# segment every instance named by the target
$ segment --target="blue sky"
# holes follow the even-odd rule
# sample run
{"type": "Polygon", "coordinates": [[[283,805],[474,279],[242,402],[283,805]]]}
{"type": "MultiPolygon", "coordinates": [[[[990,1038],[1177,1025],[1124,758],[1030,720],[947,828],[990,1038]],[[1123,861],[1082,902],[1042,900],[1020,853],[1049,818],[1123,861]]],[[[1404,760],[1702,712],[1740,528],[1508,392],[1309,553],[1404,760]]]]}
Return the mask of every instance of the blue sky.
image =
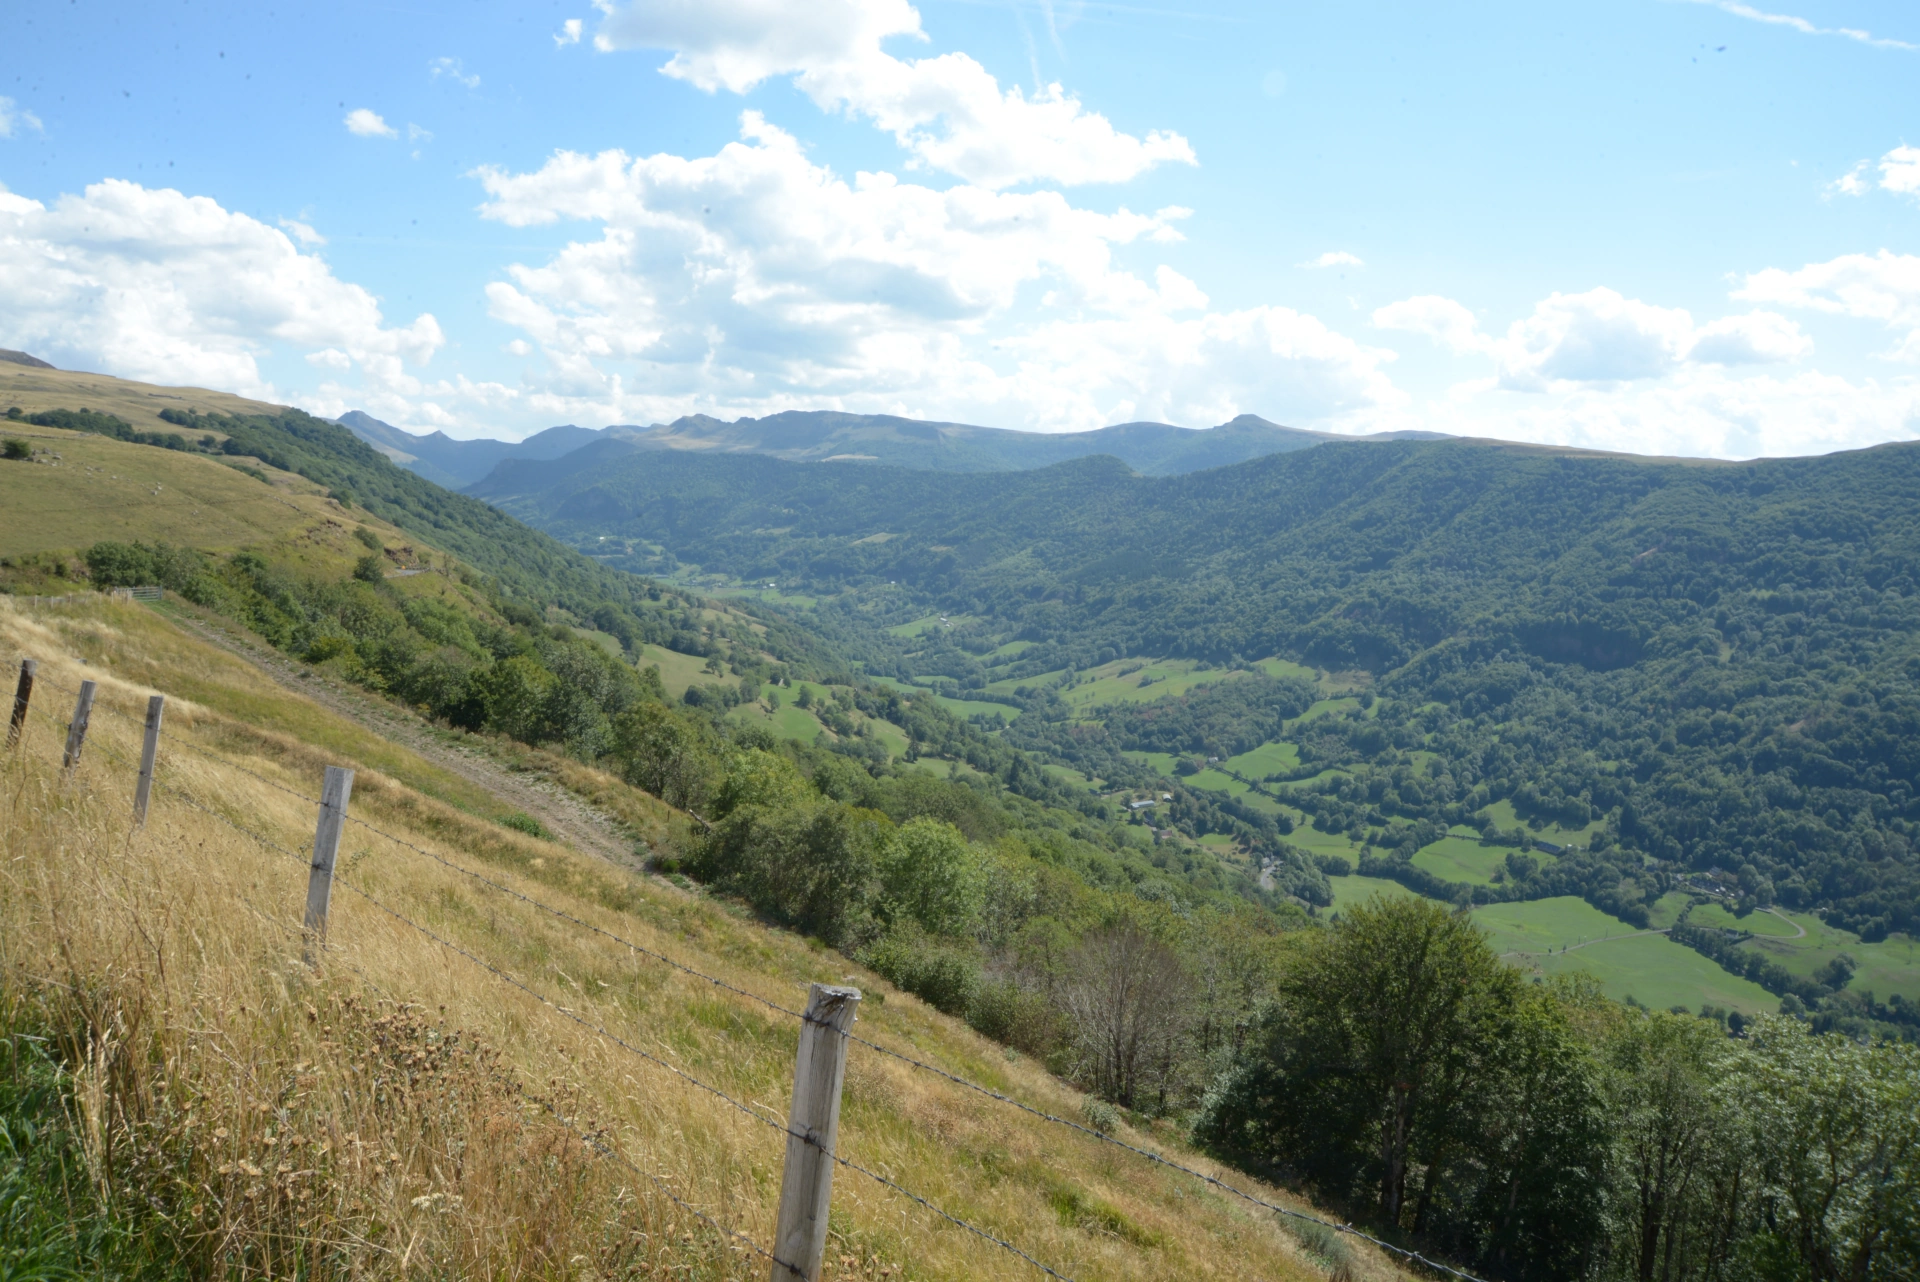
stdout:
{"type": "Polygon", "coordinates": [[[1678,0],[1551,6],[1125,4],[720,0],[321,7],[29,0],[17,7],[0,113],[0,342],[75,368],[241,391],[331,414],[358,407],[413,430],[515,437],[546,427],[837,407],[1055,431],[1146,418],[1204,427],[1241,412],[1338,432],[1410,427],[1646,452],[1740,457],[1825,451],[1920,435],[1920,10],[1837,1],[1780,8],[1678,0]]]}

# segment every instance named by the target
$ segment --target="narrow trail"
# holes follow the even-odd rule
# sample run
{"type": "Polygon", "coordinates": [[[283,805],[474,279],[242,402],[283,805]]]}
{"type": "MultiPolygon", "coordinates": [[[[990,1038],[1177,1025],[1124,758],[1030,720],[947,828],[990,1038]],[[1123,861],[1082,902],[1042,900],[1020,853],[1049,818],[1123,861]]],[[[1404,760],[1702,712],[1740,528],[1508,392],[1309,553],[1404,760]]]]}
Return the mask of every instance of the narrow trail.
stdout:
{"type": "Polygon", "coordinates": [[[1805,938],[1808,933],[1804,927],[1771,907],[1763,910],[1793,928],[1797,933],[1790,938],[1797,939],[1805,938]]]}
{"type": "Polygon", "coordinates": [[[506,805],[537,818],[560,841],[626,869],[638,871],[642,866],[631,839],[621,833],[619,825],[609,816],[556,784],[510,769],[481,752],[448,743],[445,734],[411,712],[368,693],[340,684],[244,634],[177,608],[166,611],[166,617],[186,631],[239,657],[285,687],[393,742],[490,793],[506,805]]]}

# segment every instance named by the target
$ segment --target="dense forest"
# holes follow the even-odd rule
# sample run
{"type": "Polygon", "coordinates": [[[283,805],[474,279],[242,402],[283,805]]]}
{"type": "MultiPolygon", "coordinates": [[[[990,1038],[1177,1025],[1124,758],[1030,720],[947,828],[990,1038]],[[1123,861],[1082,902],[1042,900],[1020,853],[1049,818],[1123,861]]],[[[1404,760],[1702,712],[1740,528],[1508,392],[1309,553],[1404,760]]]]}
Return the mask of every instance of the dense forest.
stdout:
{"type": "Polygon", "coordinates": [[[620,542],[612,564],[699,569],[823,598],[808,622],[879,673],[950,680],[959,691],[1032,679],[1033,688],[1122,655],[1183,655],[1224,663],[1276,654],[1367,674],[1382,707],[1368,718],[1331,719],[1308,747],[1318,763],[1372,768],[1363,799],[1321,792],[1309,804],[1387,818],[1459,822],[1504,799],[1525,815],[1607,820],[1606,840],[1632,858],[1593,862],[1586,893],[1626,917],[1657,888],[1657,868],[1725,873],[1755,902],[1821,909],[1868,940],[1920,925],[1916,773],[1920,768],[1920,517],[1910,499],[1920,478],[1920,449],[1898,446],[1814,459],[1685,465],[1461,442],[1329,445],[1178,478],[1141,478],[1107,458],[992,478],[679,455],[567,476],[560,463],[525,469],[525,485],[495,501],[568,540],[620,542]],[[931,608],[966,620],[912,654],[884,628],[931,608]],[[1407,753],[1435,751],[1445,764],[1406,787],[1407,753]],[[1032,643],[1010,658],[993,653],[1010,638],[1032,643]]]}

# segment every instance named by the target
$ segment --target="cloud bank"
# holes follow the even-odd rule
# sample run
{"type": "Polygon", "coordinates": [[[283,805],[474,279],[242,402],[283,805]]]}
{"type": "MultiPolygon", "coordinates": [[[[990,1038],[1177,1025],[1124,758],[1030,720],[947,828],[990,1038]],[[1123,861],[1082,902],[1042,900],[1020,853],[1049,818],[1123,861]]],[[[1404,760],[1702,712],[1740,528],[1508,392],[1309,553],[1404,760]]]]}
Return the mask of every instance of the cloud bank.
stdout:
{"type": "Polygon", "coordinates": [[[444,341],[435,317],[425,313],[403,328],[385,324],[377,300],[366,289],[337,279],[322,259],[297,247],[289,234],[203,198],[111,179],[49,205],[0,190],[0,296],[7,297],[6,342],[66,367],[101,370],[146,381],[196,384],[274,400],[280,396],[258,365],[276,344],[285,344],[332,369],[359,367],[370,383],[410,394],[420,387],[404,366],[426,363],[444,341]]]}

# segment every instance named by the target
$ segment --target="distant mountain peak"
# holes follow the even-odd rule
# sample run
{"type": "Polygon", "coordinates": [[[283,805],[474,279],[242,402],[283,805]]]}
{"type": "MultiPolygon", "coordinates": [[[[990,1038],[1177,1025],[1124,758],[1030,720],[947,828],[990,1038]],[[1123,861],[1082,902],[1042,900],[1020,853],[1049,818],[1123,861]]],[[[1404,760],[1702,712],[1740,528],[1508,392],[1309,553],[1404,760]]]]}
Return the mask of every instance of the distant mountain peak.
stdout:
{"type": "Polygon", "coordinates": [[[12,363],[33,368],[50,369],[58,368],[50,363],[24,352],[10,349],[0,349],[0,362],[12,363]]]}

